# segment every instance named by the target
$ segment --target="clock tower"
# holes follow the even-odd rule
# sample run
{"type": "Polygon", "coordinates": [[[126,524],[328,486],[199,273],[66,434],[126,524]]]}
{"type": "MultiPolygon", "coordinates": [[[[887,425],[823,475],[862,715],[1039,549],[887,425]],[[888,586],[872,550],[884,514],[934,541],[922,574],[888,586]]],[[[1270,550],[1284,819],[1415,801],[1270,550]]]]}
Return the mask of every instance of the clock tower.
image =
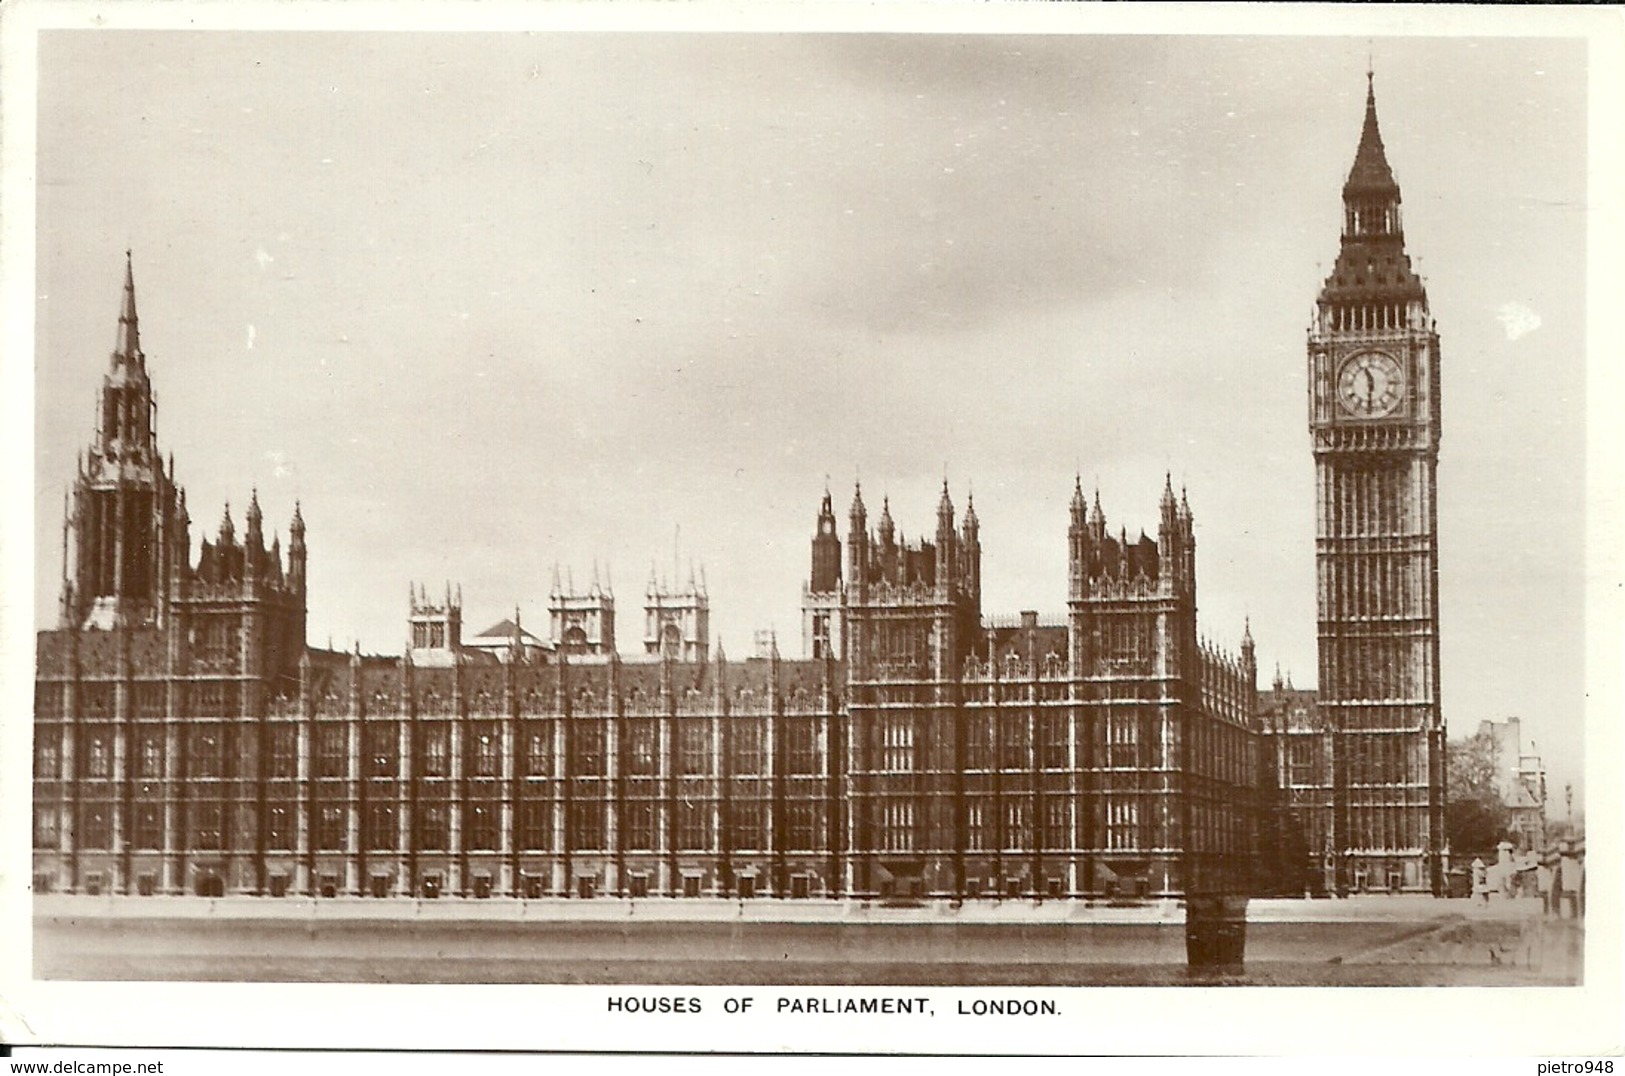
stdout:
{"type": "Polygon", "coordinates": [[[1343,193],[1344,211],[1339,255],[1320,292],[1308,337],[1309,415],[1316,472],[1319,705],[1329,740],[1330,765],[1314,809],[1325,814],[1313,828],[1323,842],[1310,852],[1337,892],[1363,888],[1443,891],[1445,726],[1440,707],[1438,614],[1437,469],[1441,416],[1439,343],[1424,287],[1405,252],[1400,191],[1386,159],[1369,75],[1363,131],[1343,193]]]}

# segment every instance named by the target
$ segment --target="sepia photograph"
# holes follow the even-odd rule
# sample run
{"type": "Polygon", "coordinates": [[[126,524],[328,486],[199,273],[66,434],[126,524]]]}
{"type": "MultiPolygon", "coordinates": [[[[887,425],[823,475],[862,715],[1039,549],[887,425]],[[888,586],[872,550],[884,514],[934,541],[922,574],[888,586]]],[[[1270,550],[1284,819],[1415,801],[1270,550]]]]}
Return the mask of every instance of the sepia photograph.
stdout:
{"type": "MultiPolygon", "coordinates": [[[[1395,20],[1188,25],[941,5],[941,22],[789,11],[786,23],[672,6],[534,8],[414,7],[399,25],[337,11],[138,6],[123,21],[40,3],[5,28],[35,99],[7,109],[7,369],[30,458],[8,499],[8,580],[6,674],[8,878],[30,996],[92,1027],[81,997],[275,997],[334,1014],[375,987],[439,986],[445,998],[555,999],[582,1027],[514,1033],[523,1049],[620,1048],[644,1021],[757,1019],[735,1042],[806,1051],[840,1020],[885,1017],[915,1049],[996,1050],[1016,1016],[1040,1044],[1087,1008],[1147,996],[1256,1013],[1297,987],[1339,988],[1329,1005],[1450,1006],[1451,987],[1618,991],[1618,959],[1587,945],[1587,822],[1604,842],[1604,938],[1617,940],[1618,836],[1615,783],[1619,659],[1617,490],[1598,448],[1598,272],[1598,79],[1620,28],[1588,17],[1460,20],[1427,36],[1395,20]]],[[[155,1044],[230,1046],[196,1024],[155,1044]]]]}

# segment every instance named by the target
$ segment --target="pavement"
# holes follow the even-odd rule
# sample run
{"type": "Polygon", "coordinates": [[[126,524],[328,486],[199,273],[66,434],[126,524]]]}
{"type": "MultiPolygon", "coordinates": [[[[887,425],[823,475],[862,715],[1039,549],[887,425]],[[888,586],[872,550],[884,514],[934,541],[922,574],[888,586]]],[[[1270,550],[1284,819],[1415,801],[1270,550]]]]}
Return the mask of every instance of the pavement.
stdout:
{"type": "Polygon", "coordinates": [[[894,985],[1547,985],[1580,982],[1583,965],[1583,923],[1542,917],[1538,900],[1493,902],[1373,895],[1336,900],[1252,901],[1248,909],[1245,968],[1202,973],[1187,968],[1183,908],[1175,901],[1120,908],[1065,901],[932,904],[907,909],[834,901],[609,900],[566,901],[82,897],[54,895],[35,898],[34,973],[42,979],[346,982],[618,983],[894,985]]]}
{"type": "MultiPolygon", "coordinates": [[[[1186,914],[1180,900],[1161,900],[1122,906],[1080,901],[929,901],[915,907],[893,907],[870,901],[749,899],[745,900],[658,898],[537,899],[475,898],[406,899],[285,897],[101,896],[53,894],[34,897],[35,920],[94,919],[340,920],[397,920],[531,922],[599,922],[625,920],[684,922],[840,923],[1011,924],[1076,923],[1183,924],[1186,914]]],[[[1465,899],[1440,899],[1422,894],[1362,894],[1339,899],[1251,899],[1246,907],[1248,923],[1411,922],[1463,917],[1469,920],[1527,920],[1541,917],[1539,899],[1496,899],[1487,904],[1465,899]]]]}

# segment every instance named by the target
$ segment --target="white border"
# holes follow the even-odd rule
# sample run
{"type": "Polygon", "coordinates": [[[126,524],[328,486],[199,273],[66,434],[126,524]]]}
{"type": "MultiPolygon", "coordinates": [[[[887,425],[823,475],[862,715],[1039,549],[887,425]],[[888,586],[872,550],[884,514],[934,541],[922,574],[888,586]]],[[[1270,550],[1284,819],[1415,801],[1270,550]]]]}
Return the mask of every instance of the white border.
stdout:
{"type": "MultiPolygon", "coordinates": [[[[1613,1053],[1621,1050],[1620,873],[1621,645],[1625,473],[1616,431],[1624,381],[1617,310],[1623,289],[1620,102],[1625,100],[1625,40],[1620,9],[1390,6],[1156,6],[909,4],[164,3],[13,0],[0,11],[0,183],[0,310],[4,310],[3,431],[13,464],[0,544],[0,808],[0,1039],[91,1044],[376,1047],[395,1049],[716,1050],[970,1053],[1363,1055],[1508,1055],[1613,1053]],[[1588,456],[1587,755],[1590,897],[1586,986],[1567,989],[1075,989],[1043,992],[1063,999],[1063,1018],[995,1026],[984,1020],[892,1017],[728,1017],[721,1012],[723,997],[749,993],[763,999],[809,990],[682,988],[637,991],[701,997],[702,1016],[605,1018],[605,997],[631,988],[45,983],[29,979],[28,830],[29,701],[33,676],[31,483],[34,230],[33,171],[37,33],[71,27],[196,29],[801,31],[987,33],[1139,33],[1307,35],[1582,36],[1590,40],[1589,435],[1588,456]]],[[[853,993],[932,994],[945,1009],[952,997],[1006,992],[904,989],[853,993]]]]}

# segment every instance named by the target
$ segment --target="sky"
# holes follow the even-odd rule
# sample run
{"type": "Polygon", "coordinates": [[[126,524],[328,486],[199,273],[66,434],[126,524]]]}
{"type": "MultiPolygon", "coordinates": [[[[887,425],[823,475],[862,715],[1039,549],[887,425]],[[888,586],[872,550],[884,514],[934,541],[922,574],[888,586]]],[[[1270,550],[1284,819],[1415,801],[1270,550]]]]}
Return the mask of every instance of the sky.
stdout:
{"type": "Polygon", "coordinates": [[[56,626],[62,504],[114,340],[125,248],[132,249],[144,348],[158,399],[158,436],[187,492],[195,541],[213,534],[227,500],[239,530],[251,488],[283,539],[296,499],[309,528],[311,644],[400,652],[410,583],[461,585],[470,633],[513,613],[540,634],[555,563],[585,586],[596,568],[617,594],[621,649],[637,650],[648,577],[704,566],[714,640],[740,656],[770,627],[787,654],[801,653],[800,592],[826,481],[843,520],[859,477],[873,518],[884,495],[907,536],[929,532],[944,476],[960,512],[972,490],[982,527],[985,614],[1065,611],[1067,504],[1075,478],[1100,494],[1110,528],[1154,531],[1165,473],[1186,490],[1196,520],[1201,630],[1231,649],[1249,620],[1267,682],[1277,663],[1302,688],[1315,683],[1314,486],[1306,412],[1305,333],[1316,293],[1337,252],[1342,187],[1360,132],[1370,57],[1388,158],[1403,191],[1407,248],[1423,274],[1443,345],[1443,439],[1439,467],[1442,695],[1452,735],[1516,714],[1548,763],[1555,802],[1581,772],[1585,680],[1587,57],[1584,42],[1554,38],[1358,38],[689,33],[50,32],[41,37],[37,156],[35,625],[56,626]]]}

